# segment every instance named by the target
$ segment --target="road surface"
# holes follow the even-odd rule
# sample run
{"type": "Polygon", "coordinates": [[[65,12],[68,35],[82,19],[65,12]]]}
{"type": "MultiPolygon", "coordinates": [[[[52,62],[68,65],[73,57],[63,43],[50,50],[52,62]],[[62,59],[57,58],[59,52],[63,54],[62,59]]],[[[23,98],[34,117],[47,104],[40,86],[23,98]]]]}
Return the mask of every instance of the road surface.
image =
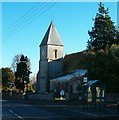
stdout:
{"type": "MultiPolygon", "coordinates": [[[[102,118],[100,115],[101,114],[97,114],[94,112],[92,113],[87,111],[83,111],[80,106],[67,105],[47,104],[48,105],[42,104],[28,104],[23,102],[19,102],[10,100],[2,100],[2,120],[101,120],[102,118]]],[[[104,120],[112,120],[112,118],[110,117],[104,117],[103,115],[103,119],[104,120]]],[[[118,117],[114,117],[115,120],[119,120],[119,118],[118,117]]]]}

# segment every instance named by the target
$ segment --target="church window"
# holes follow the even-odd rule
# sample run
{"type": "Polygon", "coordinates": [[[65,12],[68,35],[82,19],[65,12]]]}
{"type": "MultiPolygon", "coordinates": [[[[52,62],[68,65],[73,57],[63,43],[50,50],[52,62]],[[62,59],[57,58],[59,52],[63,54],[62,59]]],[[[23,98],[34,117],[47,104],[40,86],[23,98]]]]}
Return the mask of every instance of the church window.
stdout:
{"type": "Polygon", "coordinates": [[[58,51],[57,50],[53,51],[55,52],[55,58],[57,58],[58,51]]]}

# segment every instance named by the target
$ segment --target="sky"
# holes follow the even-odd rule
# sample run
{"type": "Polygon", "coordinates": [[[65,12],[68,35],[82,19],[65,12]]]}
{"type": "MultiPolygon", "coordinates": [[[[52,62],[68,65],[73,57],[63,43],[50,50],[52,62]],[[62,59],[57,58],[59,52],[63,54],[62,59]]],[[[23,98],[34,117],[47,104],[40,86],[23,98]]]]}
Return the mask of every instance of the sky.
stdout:
{"type": "MultiPolygon", "coordinates": [[[[87,40],[89,39],[88,30],[91,30],[94,24],[94,22],[91,18],[95,18],[96,14],[98,11],[98,6],[99,2],[54,2],[54,0],[50,0],[50,2],[46,2],[46,0],[42,0],[42,2],[3,2],[2,5],[2,67],[11,67],[12,61],[15,55],[19,54],[23,54],[29,58],[31,62],[31,68],[32,74],[36,74],[37,73],[39,68],[40,52],[39,46],[48,28],[49,24],[53,21],[60,36],[64,44],[64,55],[79,52],[85,50],[87,45],[87,40]]],[[[115,2],[104,2],[105,8],[109,7],[109,14],[111,18],[115,23],[116,26],[117,24],[117,3],[115,2]]]]}

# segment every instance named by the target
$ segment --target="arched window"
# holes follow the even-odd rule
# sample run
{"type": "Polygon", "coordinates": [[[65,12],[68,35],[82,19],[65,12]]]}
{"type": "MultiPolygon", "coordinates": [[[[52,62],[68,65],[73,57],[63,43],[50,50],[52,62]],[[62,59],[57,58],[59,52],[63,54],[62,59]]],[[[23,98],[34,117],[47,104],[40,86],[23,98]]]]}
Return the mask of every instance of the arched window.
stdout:
{"type": "Polygon", "coordinates": [[[57,58],[58,51],[57,50],[53,51],[55,52],[55,58],[57,58]]]}

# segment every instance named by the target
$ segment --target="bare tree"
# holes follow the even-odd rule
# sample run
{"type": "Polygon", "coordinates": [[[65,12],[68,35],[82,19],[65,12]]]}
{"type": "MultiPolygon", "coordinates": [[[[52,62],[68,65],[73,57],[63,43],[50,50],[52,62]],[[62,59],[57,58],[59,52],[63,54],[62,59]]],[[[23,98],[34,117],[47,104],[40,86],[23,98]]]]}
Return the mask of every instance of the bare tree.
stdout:
{"type": "Polygon", "coordinates": [[[11,65],[11,67],[15,73],[17,67],[17,63],[21,62],[20,61],[20,57],[21,59],[22,54],[18,54],[14,56],[13,61],[11,65]]]}

